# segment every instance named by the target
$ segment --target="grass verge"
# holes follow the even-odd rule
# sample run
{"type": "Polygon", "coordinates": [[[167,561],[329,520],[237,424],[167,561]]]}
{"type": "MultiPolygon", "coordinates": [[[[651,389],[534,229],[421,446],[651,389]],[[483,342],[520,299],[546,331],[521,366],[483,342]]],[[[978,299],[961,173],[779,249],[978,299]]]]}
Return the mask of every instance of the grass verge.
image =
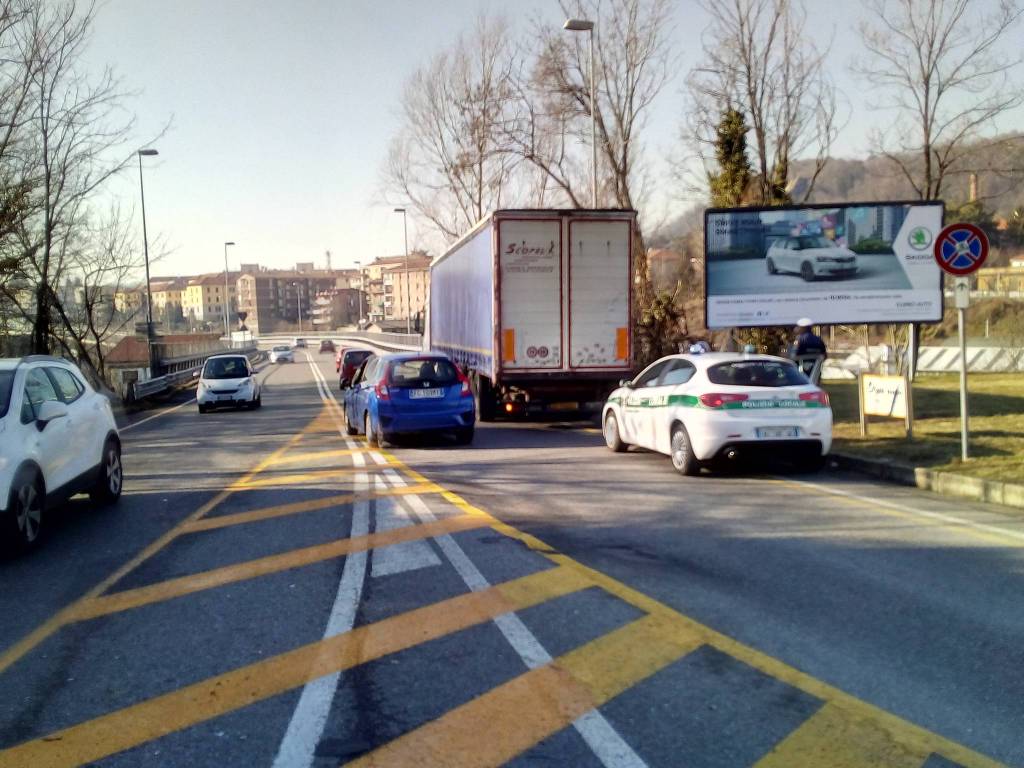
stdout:
{"type": "Polygon", "coordinates": [[[856,384],[852,381],[830,381],[822,383],[830,397],[835,421],[833,451],[868,458],[882,459],[905,465],[959,473],[981,478],[1024,484],[1024,374],[971,374],[968,380],[970,407],[970,458],[966,463],[960,460],[959,380],[958,374],[920,374],[914,384],[914,439],[905,438],[903,421],[871,417],[867,437],[860,437],[856,384]]]}

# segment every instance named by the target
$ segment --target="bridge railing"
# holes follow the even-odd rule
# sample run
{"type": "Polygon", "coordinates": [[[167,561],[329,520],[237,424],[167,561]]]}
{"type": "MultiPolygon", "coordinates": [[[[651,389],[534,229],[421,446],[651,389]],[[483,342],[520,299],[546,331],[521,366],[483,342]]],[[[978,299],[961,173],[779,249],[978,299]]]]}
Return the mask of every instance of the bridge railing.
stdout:
{"type": "Polygon", "coordinates": [[[131,382],[128,397],[129,401],[139,400],[162,393],[172,388],[187,384],[196,377],[206,359],[212,355],[224,353],[236,353],[245,354],[253,363],[265,355],[254,345],[241,348],[228,348],[191,355],[161,360],[158,365],[168,372],[161,376],[142,381],[131,382]]]}

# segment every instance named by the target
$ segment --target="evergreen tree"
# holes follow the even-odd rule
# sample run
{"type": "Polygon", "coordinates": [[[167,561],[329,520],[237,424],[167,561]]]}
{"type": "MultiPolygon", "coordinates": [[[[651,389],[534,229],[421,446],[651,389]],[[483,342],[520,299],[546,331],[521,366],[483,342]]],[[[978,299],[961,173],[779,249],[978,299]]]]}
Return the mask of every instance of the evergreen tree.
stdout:
{"type": "Polygon", "coordinates": [[[750,163],[747,154],[746,135],[749,129],[746,124],[744,114],[730,105],[723,113],[716,132],[716,158],[719,169],[717,173],[709,173],[708,178],[712,205],[718,207],[733,207],[741,205],[752,175],[750,163]]]}

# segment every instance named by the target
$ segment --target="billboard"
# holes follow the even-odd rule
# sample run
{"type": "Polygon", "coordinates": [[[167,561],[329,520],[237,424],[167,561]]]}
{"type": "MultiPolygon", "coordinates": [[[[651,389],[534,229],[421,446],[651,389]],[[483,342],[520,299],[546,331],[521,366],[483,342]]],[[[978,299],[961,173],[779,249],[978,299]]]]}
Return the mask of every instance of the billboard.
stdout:
{"type": "Polygon", "coordinates": [[[942,201],[897,202],[836,204],[754,208],[708,209],[705,213],[705,281],[706,321],[709,328],[793,325],[801,317],[810,317],[815,324],[843,324],[940,321],[942,316],[942,276],[931,250],[941,229],[944,210],[942,201]]]}

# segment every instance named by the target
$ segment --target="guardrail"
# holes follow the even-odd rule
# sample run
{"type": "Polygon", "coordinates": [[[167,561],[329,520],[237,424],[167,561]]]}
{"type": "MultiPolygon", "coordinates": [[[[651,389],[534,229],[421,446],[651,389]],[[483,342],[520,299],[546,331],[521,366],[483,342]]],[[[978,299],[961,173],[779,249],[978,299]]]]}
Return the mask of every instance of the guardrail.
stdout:
{"type": "Polygon", "coordinates": [[[166,374],[143,381],[131,382],[129,390],[129,402],[147,398],[164,392],[173,387],[189,382],[201,368],[206,359],[212,355],[235,352],[244,354],[252,361],[257,361],[265,354],[255,346],[241,348],[230,348],[177,358],[173,358],[160,361],[162,367],[170,369],[166,374]]]}
{"type": "Polygon", "coordinates": [[[311,334],[273,334],[259,337],[257,341],[262,344],[286,343],[290,345],[295,338],[301,338],[310,341],[317,341],[327,339],[338,342],[362,342],[372,346],[391,351],[420,351],[423,347],[423,337],[417,334],[382,333],[363,331],[339,332],[311,334]]]}

